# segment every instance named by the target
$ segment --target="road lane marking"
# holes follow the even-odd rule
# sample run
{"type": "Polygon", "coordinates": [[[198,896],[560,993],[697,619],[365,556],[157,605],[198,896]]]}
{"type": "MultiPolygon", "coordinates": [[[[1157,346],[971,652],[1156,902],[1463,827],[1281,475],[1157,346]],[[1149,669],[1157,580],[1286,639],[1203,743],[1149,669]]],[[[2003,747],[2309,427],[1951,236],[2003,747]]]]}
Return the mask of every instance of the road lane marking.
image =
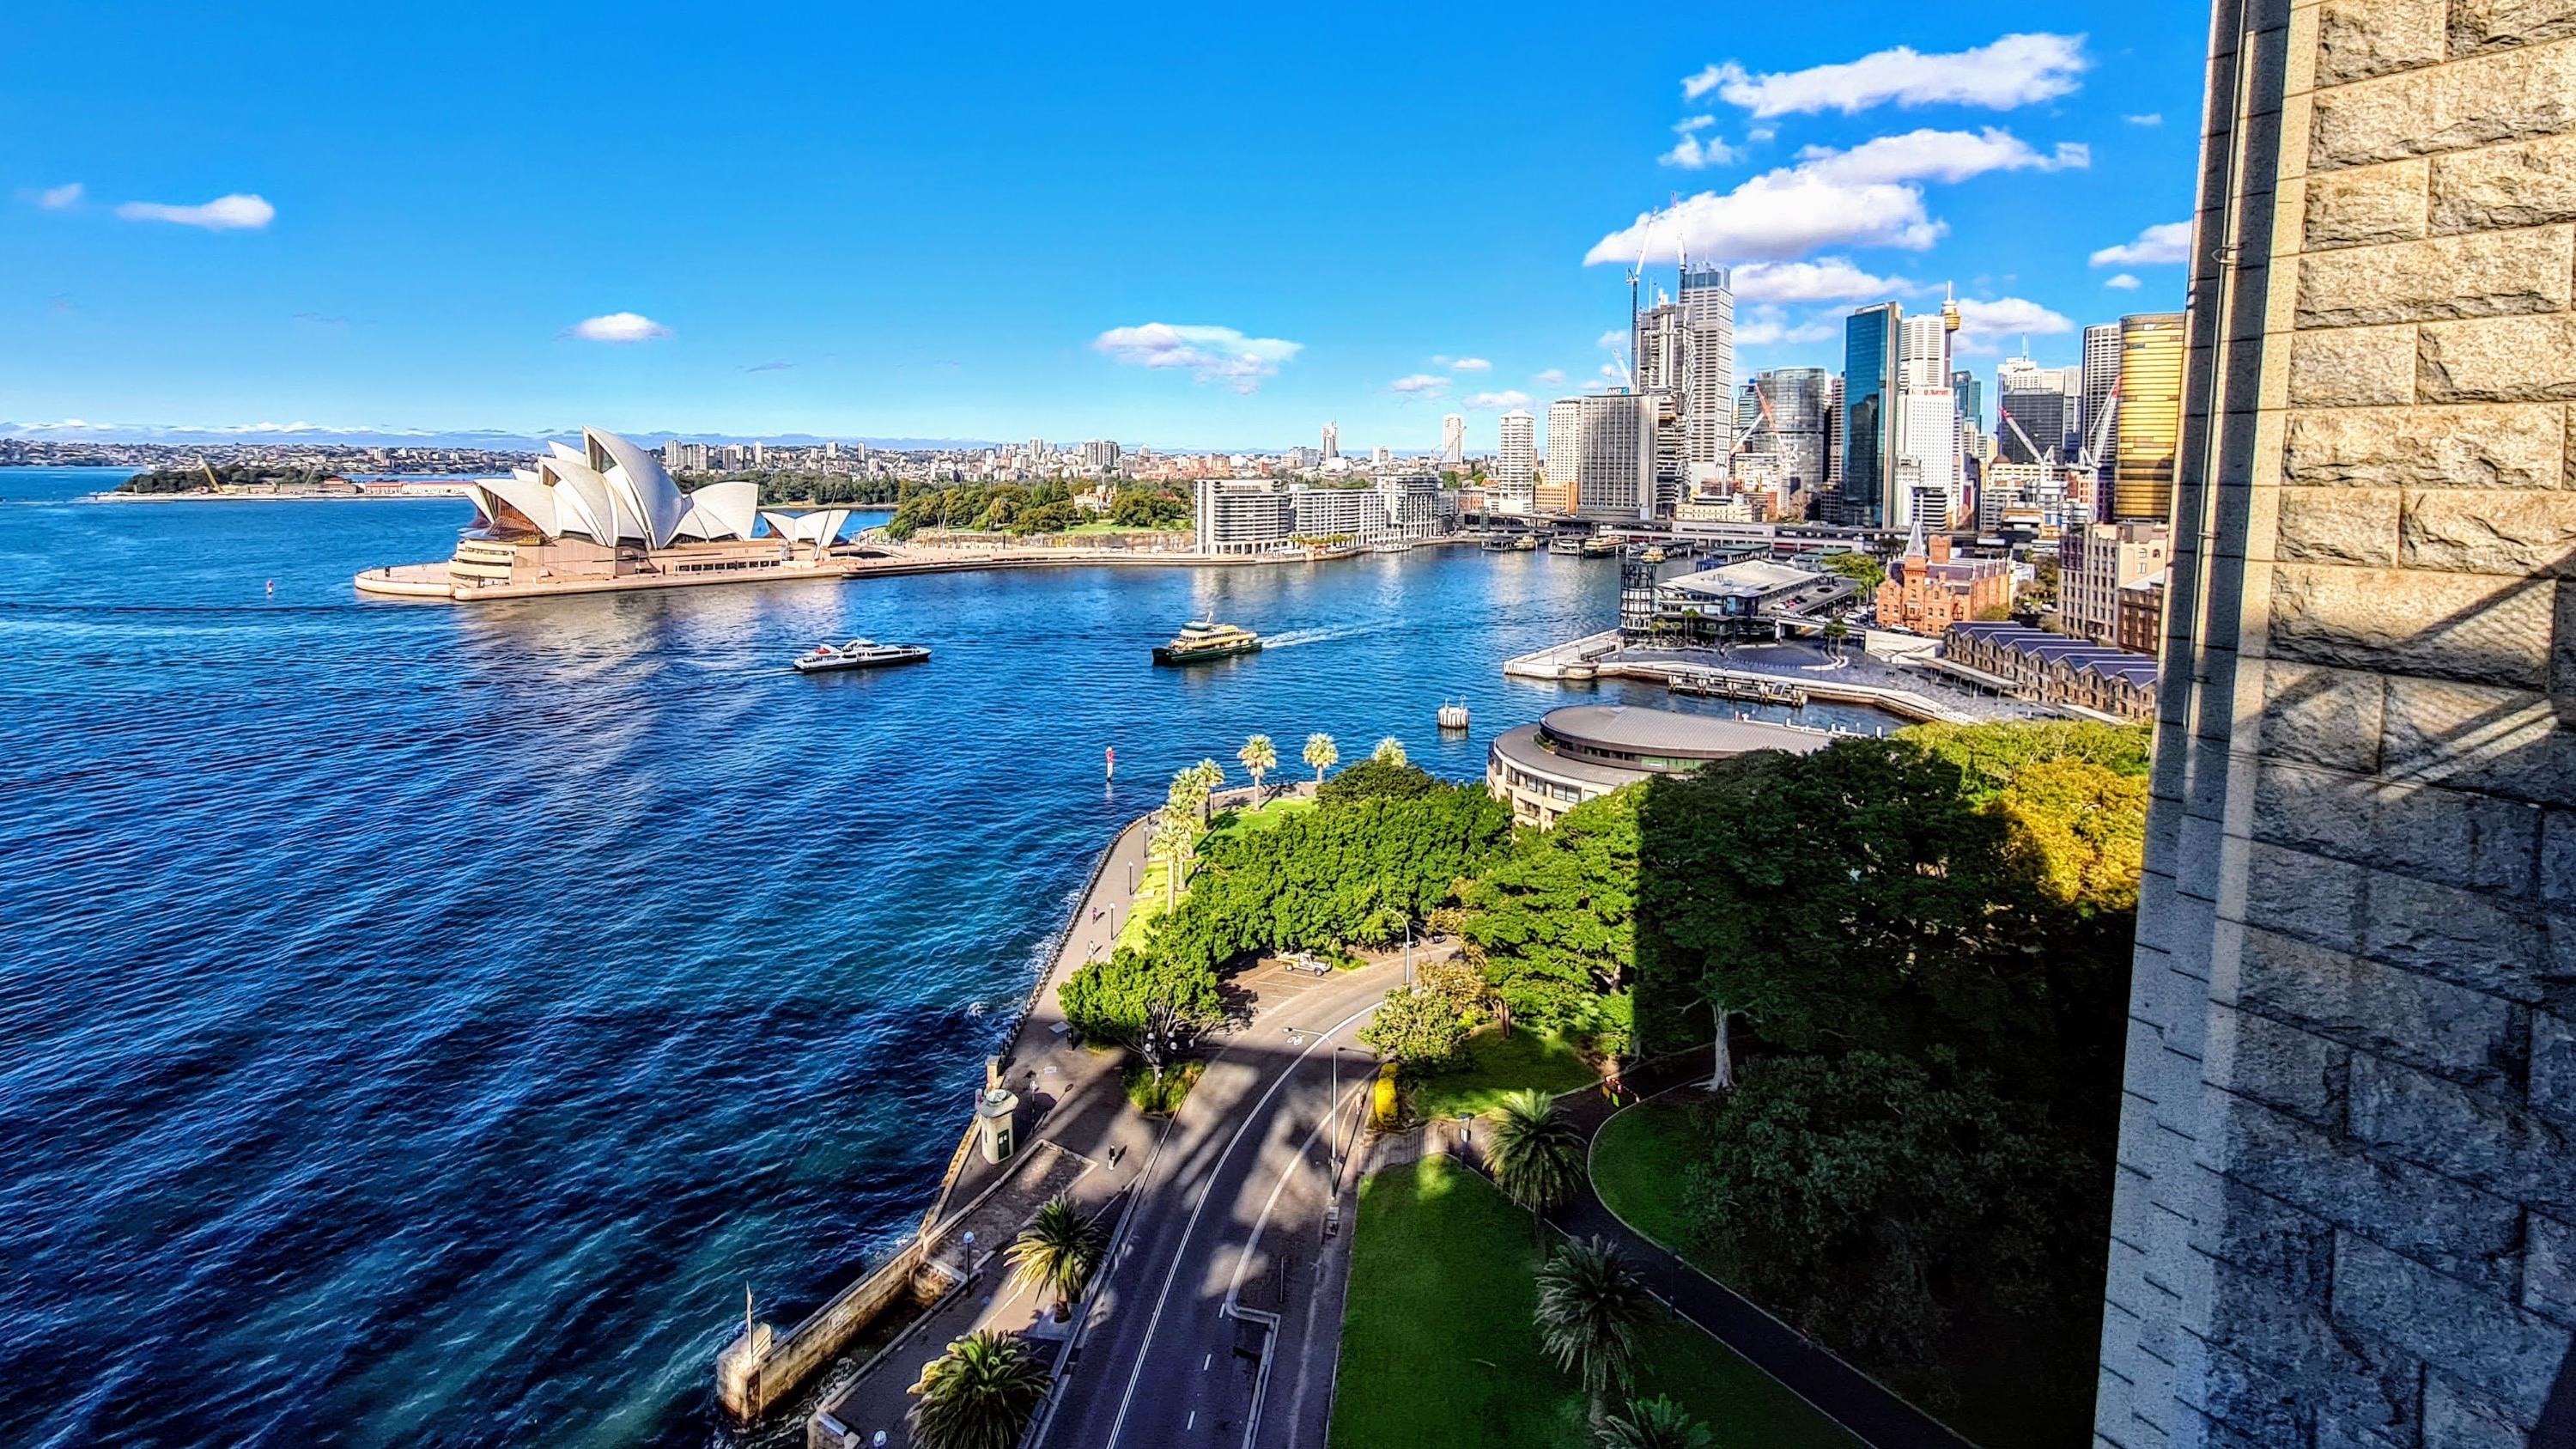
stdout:
{"type": "Polygon", "coordinates": [[[1116,1449],[1171,1292],[1215,1180],[1252,1124],[1265,1114],[1271,1101],[1319,1044],[1376,1009],[1378,1003],[1372,1002],[1320,1033],[1280,1075],[1240,1123],[1222,1151],[1214,1159],[1180,1239],[1149,1319],[1111,1430],[1103,1442],[1103,1449],[1116,1449]]]}

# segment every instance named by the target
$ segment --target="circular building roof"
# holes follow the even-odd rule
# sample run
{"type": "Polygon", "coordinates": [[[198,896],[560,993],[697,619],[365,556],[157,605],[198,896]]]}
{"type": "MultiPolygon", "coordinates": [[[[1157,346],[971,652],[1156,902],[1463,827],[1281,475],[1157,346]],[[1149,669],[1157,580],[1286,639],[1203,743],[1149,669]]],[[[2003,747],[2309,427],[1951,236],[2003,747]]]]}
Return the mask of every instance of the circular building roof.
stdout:
{"type": "Polygon", "coordinates": [[[1643,707],[1582,705],[1553,709],[1540,722],[1549,740],[1584,753],[1598,752],[1614,756],[1653,756],[1669,759],[1722,759],[1765,749],[1808,754],[1832,742],[1828,733],[1773,723],[1718,718],[1643,707]]]}

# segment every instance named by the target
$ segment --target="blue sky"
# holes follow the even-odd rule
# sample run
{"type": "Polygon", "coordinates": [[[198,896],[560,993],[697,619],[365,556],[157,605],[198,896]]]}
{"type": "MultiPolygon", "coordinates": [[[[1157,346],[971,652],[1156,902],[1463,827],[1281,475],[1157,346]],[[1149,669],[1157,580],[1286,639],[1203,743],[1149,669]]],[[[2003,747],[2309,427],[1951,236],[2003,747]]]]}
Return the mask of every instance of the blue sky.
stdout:
{"type": "Polygon", "coordinates": [[[2076,360],[2080,324],[2181,305],[2179,245],[2150,229],[2187,216],[2208,12],[2198,3],[1703,7],[1705,21],[1538,6],[1183,7],[1115,12],[1080,6],[156,6],[40,0],[17,13],[0,101],[0,418],[13,422],[533,430],[577,425],[749,435],[1111,438],[1159,446],[1284,447],[1339,419],[1345,446],[1433,447],[1444,411],[1468,410],[1471,446],[1490,445],[1498,405],[1568,393],[1611,361],[1641,216],[1647,248],[1746,264],[1739,368],[1839,361],[1839,314],[1896,286],[1917,303],[1956,283],[1985,375],[2026,329],[2042,364],[2076,360]]]}

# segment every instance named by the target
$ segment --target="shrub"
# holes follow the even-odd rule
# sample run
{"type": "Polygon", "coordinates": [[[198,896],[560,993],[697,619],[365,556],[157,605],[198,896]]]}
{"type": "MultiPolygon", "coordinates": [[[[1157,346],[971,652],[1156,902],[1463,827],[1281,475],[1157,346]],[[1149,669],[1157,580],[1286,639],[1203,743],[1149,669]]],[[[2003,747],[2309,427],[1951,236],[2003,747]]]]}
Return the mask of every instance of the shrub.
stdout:
{"type": "Polygon", "coordinates": [[[1195,1059],[1173,1063],[1158,1072],[1142,1059],[1131,1059],[1122,1070],[1122,1083],[1129,1099],[1139,1110],[1150,1114],[1167,1115],[1176,1112],[1203,1073],[1205,1064],[1195,1059]]]}

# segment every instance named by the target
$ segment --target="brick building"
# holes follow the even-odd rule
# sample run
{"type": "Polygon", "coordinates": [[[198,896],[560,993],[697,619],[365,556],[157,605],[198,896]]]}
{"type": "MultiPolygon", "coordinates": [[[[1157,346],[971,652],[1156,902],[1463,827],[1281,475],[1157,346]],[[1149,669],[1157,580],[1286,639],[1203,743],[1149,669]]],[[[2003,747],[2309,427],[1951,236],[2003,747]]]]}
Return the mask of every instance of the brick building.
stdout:
{"type": "Polygon", "coordinates": [[[1979,615],[2008,609],[2013,598],[2014,570],[2009,558],[1954,558],[1950,537],[1936,534],[1927,543],[1919,533],[1905,554],[1890,564],[1887,578],[1878,591],[1876,605],[1879,627],[1937,636],[1951,624],[1976,619],[1979,615]]]}

